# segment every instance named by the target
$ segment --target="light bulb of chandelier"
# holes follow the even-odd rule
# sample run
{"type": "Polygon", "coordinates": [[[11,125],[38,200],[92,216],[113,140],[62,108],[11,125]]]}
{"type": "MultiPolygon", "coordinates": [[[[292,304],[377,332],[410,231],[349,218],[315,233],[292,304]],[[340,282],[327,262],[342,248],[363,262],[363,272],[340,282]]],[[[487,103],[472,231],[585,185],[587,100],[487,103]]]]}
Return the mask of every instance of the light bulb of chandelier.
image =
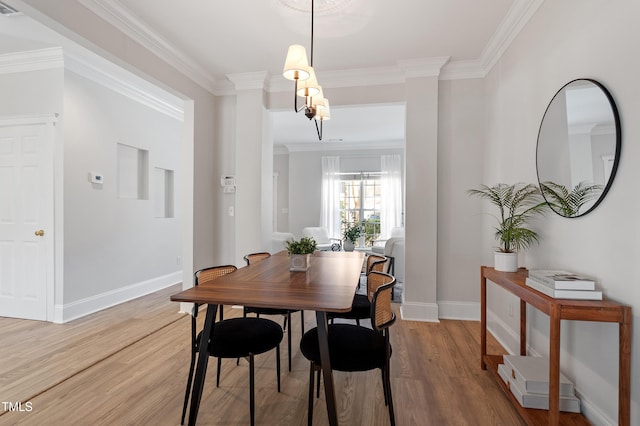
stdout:
{"type": "Polygon", "coordinates": [[[283,70],[283,76],[290,80],[296,80],[305,81],[311,76],[309,70],[310,68],[307,60],[306,49],[300,45],[291,45],[288,50],[288,51],[283,70]]]}
{"type": "Polygon", "coordinates": [[[310,77],[298,84],[297,96],[304,97],[313,97],[319,94],[321,88],[317,81],[314,69],[311,67],[308,68],[310,77]]]}

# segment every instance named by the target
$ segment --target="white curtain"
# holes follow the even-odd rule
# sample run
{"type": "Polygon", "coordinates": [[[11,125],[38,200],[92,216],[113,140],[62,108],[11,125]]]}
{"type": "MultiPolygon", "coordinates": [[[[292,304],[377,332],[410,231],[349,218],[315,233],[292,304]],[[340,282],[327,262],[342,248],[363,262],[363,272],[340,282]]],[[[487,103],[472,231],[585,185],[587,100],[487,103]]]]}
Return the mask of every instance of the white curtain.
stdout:
{"type": "Polygon", "coordinates": [[[383,155],[381,158],[381,193],[382,199],[380,216],[381,226],[381,238],[385,239],[389,238],[392,228],[403,226],[402,219],[402,181],[401,160],[400,155],[383,155]]]}
{"type": "Polygon", "coordinates": [[[329,237],[339,238],[341,233],[340,214],[340,181],[339,177],[340,169],[340,161],[339,157],[322,157],[322,189],[321,212],[321,221],[320,225],[328,230],[329,237]]]}

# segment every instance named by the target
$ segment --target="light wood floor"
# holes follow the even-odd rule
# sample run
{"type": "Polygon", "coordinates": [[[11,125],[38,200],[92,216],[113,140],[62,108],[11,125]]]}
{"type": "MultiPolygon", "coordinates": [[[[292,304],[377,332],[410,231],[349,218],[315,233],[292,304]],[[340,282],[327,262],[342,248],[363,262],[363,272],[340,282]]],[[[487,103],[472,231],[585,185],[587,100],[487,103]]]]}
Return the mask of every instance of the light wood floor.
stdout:
{"type": "MultiPolygon", "coordinates": [[[[179,425],[189,360],[190,326],[189,316],[177,313],[178,304],[169,301],[169,295],[180,290],[173,287],[66,324],[58,324],[0,318],[0,401],[30,403],[31,411],[6,412],[0,404],[0,425],[179,425]]],[[[489,373],[479,368],[479,322],[444,320],[437,324],[398,320],[392,329],[392,388],[397,425],[519,425],[520,419],[489,373]]],[[[308,363],[299,351],[300,315],[295,313],[293,320],[293,371],[288,372],[286,365],[287,350],[286,339],[282,342],[282,393],[276,391],[274,352],[256,357],[256,424],[261,425],[305,425],[307,412],[308,363]]],[[[237,367],[234,360],[224,360],[220,388],[215,387],[215,362],[210,362],[198,421],[199,425],[249,425],[248,388],[248,365],[243,359],[237,367]]],[[[388,413],[383,401],[380,372],[334,373],[340,425],[389,425],[388,413]]],[[[323,395],[314,404],[314,425],[323,426],[328,424],[323,395]]],[[[305,316],[306,330],[315,325],[315,315],[308,311],[305,316]]],[[[491,353],[505,353],[494,340],[489,339],[491,353]]],[[[225,307],[225,317],[237,316],[241,310],[225,307]]]]}

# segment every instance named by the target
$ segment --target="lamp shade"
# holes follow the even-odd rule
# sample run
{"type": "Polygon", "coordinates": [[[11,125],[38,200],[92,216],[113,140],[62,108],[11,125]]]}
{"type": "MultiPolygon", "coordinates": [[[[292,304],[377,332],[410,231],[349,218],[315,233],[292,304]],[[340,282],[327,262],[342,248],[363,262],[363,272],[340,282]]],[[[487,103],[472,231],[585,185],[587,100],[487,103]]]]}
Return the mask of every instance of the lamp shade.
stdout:
{"type": "Polygon", "coordinates": [[[311,66],[308,69],[310,75],[308,79],[305,80],[298,84],[297,96],[304,97],[315,96],[319,94],[321,89],[317,81],[316,77],[315,72],[311,66]]]}
{"type": "Polygon", "coordinates": [[[288,50],[283,71],[283,76],[290,80],[300,79],[301,81],[306,80],[310,77],[309,67],[307,59],[306,50],[302,45],[291,45],[288,50]]]}
{"type": "Polygon", "coordinates": [[[322,98],[323,102],[321,104],[317,104],[316,109],[316,120],[325,121],[330,120],[330,113],[329,100],[325,98],[322,98]]]}

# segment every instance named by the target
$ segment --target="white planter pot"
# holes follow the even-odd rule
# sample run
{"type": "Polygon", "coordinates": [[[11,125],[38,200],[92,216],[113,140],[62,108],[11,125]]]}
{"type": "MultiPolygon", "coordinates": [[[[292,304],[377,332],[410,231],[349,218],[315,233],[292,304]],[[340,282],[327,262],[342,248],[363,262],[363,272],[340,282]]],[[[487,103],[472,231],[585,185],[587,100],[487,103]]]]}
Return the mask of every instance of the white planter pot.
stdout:
{"type": "Polygon", "coordinates": [[[311,255],[309,254],[290,254],[290,271],[307,271],[310,265],[310,261],[311,255]]]}
{"type": "Polygon", "coordinates": [[[355,246],[354,243],[349,240],[344,240],[343,246],[344,250],[345,251],[350,252],[354,251],[355,246]]]}
{"type": "Polygon", "coordinates": [[[495,270],[499,271],[508,272],[516,272],[518,269],[518,262],[517,253],[505,253],[496,251],[494,254],[494,266],[495,270]]]}

